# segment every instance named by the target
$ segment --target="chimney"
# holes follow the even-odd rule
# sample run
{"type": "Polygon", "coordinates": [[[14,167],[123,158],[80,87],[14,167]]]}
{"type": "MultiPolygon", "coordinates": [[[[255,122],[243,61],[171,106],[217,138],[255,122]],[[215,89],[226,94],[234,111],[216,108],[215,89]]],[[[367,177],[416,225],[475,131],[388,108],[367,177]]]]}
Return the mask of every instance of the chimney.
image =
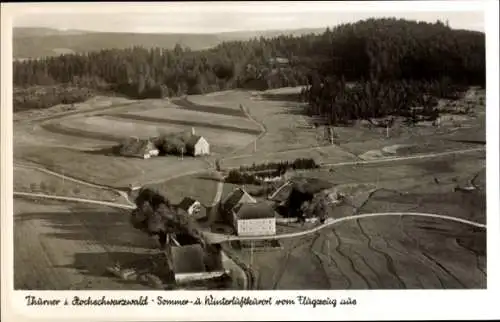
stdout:
{"type": "Polygon", "coordinates": [[[191,132],[192,135],[195,135],[195,131],[194,127],[192,127],[191,132]]]}

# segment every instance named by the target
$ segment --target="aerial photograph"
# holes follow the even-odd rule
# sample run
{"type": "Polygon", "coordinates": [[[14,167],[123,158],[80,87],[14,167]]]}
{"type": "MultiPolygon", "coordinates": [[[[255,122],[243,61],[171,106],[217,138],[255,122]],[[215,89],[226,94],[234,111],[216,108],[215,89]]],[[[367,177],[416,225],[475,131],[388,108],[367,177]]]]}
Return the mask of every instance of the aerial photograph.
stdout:
{"type": "Polygon", "coordinates": [[[340,12],[303,10],[307,3],[289,3],[289,9],[233,11],[228,3],[224,10],[133,13],[32,13],[15,17],[12,30],[13,100],[14,290],[291,290],[486,289],[486,56],[483,12],[340,12]]]}

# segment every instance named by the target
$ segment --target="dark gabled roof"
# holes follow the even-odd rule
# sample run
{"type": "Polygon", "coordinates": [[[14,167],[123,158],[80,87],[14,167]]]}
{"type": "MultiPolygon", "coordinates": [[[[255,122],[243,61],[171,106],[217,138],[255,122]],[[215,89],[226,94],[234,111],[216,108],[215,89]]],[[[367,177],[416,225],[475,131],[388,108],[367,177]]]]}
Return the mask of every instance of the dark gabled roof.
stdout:
{"type": "Polygon", "coordinates": [[[187,148],[194,148],[194,147],[202,137],[203,136],[197,135],[191,135],[185,142],[187,148]]]}
{"type": "Polygon", "coordinates": [[[197,200],[194,199],[190,197],[185,197],[178,205],[178,207],[182,209],[187,211],[197,200]]]}
{"type": "Polygon", "coordinates": [[[237,219],[245,220],[246,219],[254,219],[271,218],[275,218],[275,212],[271,205],[267,203],[261,202],[263,203],[247,204],[242,204],[238,206],[235,210],[237,219]]]}
{"type": "Polygon", "coordinates": [[[224,202],[223,206],[225,210],[229,211],[233,209],[238,203],[242,198],[246,192],[242,189],[241,188],[237,188],[228,196],[224,202]]]}

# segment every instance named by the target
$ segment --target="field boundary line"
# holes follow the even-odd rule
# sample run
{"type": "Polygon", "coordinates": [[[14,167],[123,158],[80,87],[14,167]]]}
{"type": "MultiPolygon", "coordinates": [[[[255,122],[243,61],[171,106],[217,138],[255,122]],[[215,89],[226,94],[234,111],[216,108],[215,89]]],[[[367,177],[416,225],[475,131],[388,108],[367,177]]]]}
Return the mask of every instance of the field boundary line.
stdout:
{"type": "Polygon", "coordinates": [[[14,191],[12,196],[18,196],[22,197],[35,198],[49,199],[65,201],[85,203],[100,205],[117,208],[122,209],[135,209],[135,206],[115,203],[89,199],[70,197],[51,195],[32,193],[20,192],[14,191]]]}

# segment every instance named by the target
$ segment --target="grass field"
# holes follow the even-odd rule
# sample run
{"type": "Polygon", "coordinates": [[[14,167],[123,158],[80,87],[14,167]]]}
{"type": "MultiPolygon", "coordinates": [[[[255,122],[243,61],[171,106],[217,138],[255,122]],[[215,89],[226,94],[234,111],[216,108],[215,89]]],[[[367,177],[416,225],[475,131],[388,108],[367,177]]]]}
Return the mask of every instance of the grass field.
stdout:
{"type": "Polygon", "coordinates": [[[135,158],[131,158],[111,156],[99,153],[76,151],[72,149],[54,147],[50,149],[32,146],[33,147],[19,147],[14,150],[14,159],[29,162],[44,166],[48,169],[59,173],[63,173],[76,178],[99,184],[120,188],[128,187],[129,184],[136,184],[167,180],[170,176],[182,174],[197,169],[201,170],[208,165],[200,159],[186,158],[182,161],[177,157],[161,157],[144,160],[135,158]]]}
{"type": "Polygon", "coordinates": [[[293,161],[299,158],[314,159],[318,164],[323,163],[330,163],[356,161],[356,157],[348,152],[347,152],[336,146],[324,146],[326,147],[309,148],[297,149],[297,150],[269,152],[266,153],[262,152],[257,147],[257,153],[248,155],[243,155],[225,158],[220,162],[223,167],[231,168],[238,167],[241,165],[250,165],[254,163],[258,164],[263,163],[285,161],[293,161]]]}
{"type": "Polygon", "coordinates": [[[132,229],[128,221],[128,213],[103,207],[66,203],[40,203],[16,198],[14,210],[14,267],[14,288],[29,290],[122,290],[127,289],[144,290],[148,288],[137,283],[128,283],[109,276],[106,272],[106,267],[118,262],[125,266],[129,265],[134,266],[141,263],[147,263],[149,258],[157,253],[155,241],[144,233],[132,229]]]}
{"type": "Polygon", "coordinates": [[[190,175],[177,178],[161,183],[149,185],[146,187],[150,187],[158,191],[167,197],[172,203],[177,204],[185,197],[191,197],[199,201],[204,205],[211,205],[216,193],[217,187],[217,182],[215,177],[209,173],[199,173],[201,174],[190,175]]]}
{"type": "Polygon", "coordinates": [[[121,198],[118,193],[95,188],[73,182],[68,180],[64,180],[58,177],[35,170],[31,169],[15,167],[13,177],[14,181],[13,186],[14,191],[19,192],[41,193],[45,194],[90,199],[108,201],[113,201],[120,200],[121,198]]]}
{"type": "Polygon", "coordinates": [[[238,132],[258,135],[260,132],[260,128],[253,122],[245,118],[221,114],[209,113],[186,110],[182,109],[166,108],[161,108],[142,112],[126,113],[110,113],[105,116],[112,116],[115,118],[121,118],[131,120],[137,120],[160,124],[167,124],[211,128],[225,130],[232,132],[238,132]]]}
{"type": "MultiPolygon", "coordinates": [[[[419,289],[486,288],[485,259],[485,230],[437,218],[404,217],[376,217],[344,222],[307,237],[280,241],[284,249],[265,252],[255,252],[251,258],[249,251],[233,251],[257,273],[257,289],[406,289],[419,289]]],[[[358,183],[369,180],[373,183],[356,188],[358,196],[364,195],[364,202],[357,202],[357,213],[398,212],[419,212],[440,214],[472,220],[484,224],[486,219],[485,195],[483,189],[468,193],[452,191],[455,184],[475,178],[478,185],[484,177],[484,158],[465,157],[460,160],[445,159],[433,162],[423,161],[403,165],[367,166],[355,168],[343,167],[332,173],[312,171],[308,174],[341,184],[351,182],[358,183]],[[390,189],[377,191],[371,194],[365,193],[375,187],[390,189]],[[439,183],[433,182],[432,177],[439,178],[439,183]]],[[[333,209],[332,216],[339,217],[351,214],[354,208],[333,209]]]]}
{"type": "MultiPolygon", "coordinates": [[[[142,138],[152,137],[167,133],[175,133],[190,130],[192,126],[174,125],[167,125],[159,123],[153,124],[136,120],[131,120],[127,121],[109,116],[91,116],[92,117],[66,119],[64,123],[49,123],[43,125],[43,129],[52,132],[69,136],[105,141],[118,142],[131,136],[142,138]]],[[[196,127],[196,133],[205,137],[211,145],[211,150],[218,154],[233,150],[246,145],[254,140],[256,134],[241,133],[209,127],[196,127]]]]}
{"type": "Polygon", "coordinates": [[[190,99],[179,99],[171,100],[174,104],[183,109],[194,111],[210,113],[216,114],[229,115],[240,117],[245,117],[245,115],[240,108],[238,104],[231,106],[220,106],[217,104],[211,105],[213,104],[204,104],[203,101],[199,102],[191,100],[195,97],[205,97],[203,96],[190,96],[190,99]]]}

